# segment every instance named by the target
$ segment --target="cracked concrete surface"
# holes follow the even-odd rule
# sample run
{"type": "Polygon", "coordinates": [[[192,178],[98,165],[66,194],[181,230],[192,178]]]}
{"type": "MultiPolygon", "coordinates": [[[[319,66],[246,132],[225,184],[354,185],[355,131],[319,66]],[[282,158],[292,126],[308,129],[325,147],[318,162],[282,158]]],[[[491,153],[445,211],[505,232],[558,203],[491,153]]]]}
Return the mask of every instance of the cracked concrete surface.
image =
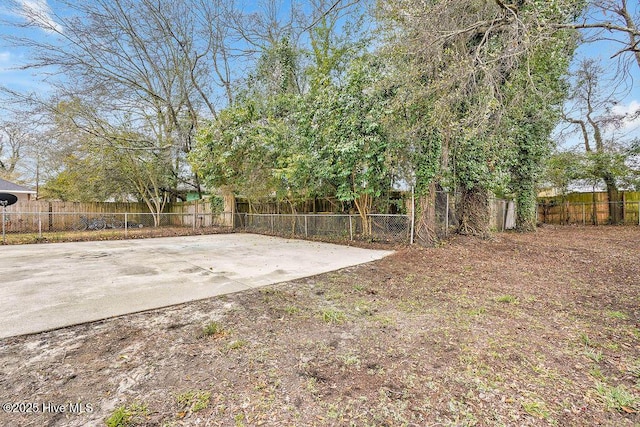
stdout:
{"type": "Polygon", "coordinates": [[[39,332],[141,311],[173,305],[314,275],[379,259],[393,252],[389,251],[371,250],[330,244],[238,233],[232,234],[112,241],[26,245],[0,247],[0,338],[39,332]]]}

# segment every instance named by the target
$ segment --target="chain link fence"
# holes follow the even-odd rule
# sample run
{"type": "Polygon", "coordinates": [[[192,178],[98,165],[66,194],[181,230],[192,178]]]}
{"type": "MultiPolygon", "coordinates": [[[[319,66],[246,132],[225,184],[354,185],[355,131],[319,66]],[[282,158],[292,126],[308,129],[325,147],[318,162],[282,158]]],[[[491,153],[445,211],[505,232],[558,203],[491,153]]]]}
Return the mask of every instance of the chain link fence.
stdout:
{"type": "Polygon", "coordinates": [[[368,215],[365,221],[358,215],[334,214],[255,214],[226,212],[213,214],[183,213],[109,213],[69,212],[35,212],[7,211],[3,213],[3,241],[5,235],[23,235],[38,239],[57,234],[65,234],[71,237],[76,233],[79,237],[94,238],[102,232],[111,236],[121,234],[125,238],[157,231],[176,229],[204,232],[208,229],[233,228],[245,231],[297,237],[325,237],[352,240],[371,240],[383,242],[409,242],[410,238],[411,219],[406,215],[388,215],[376,214],[368,215]]]}
{"type": "MultiPolygon", "coordinates": [[[[3,243],[6,235],[24,235],[23,241],[95,240],[101,238],[100,233],[109,234],[105,238],[124,238],[142,236],[155,236],[196,233],[213,233],[233,229],[291,237],[309,238],[313,237],[348,240],[361,240],[398,243],[413,243],[415,229],[412,223],[412,215],[394,214],[369,214],[364,218],[356,214],[323,213],[319,214],[303,213],[299,214],[207,212],[204,208],[192,208],[183,212],[162,213],[156,214],[131,211],[109,213],[108,210],[97,212],[69,212],[69,208],[63,211],[43,210],[38,212],[9,209],[3,212],[3,243]]],[[[439,234],[444,238],[457,223],[456,209],[457,197],[443,193],[437,196],[435,218],[439,234]]],[[[515,216],[513,202],[495,200],[491,205],[492,228],[498,231],[510,228],[515,216]]]]}
{"type": "Polygon", "coordinates": [[[260,214],[238,213],[236,217],[236,227],[242,228],[246,231],[296,237],[311,237],[315,236],[328,237],[352,240],[370,240],[388,242],[408,243],[410,239],[411,219],[408,215],[396,215],[374,214],[369,215],[364,219],[358,215],[336,214],[260,214]]]}

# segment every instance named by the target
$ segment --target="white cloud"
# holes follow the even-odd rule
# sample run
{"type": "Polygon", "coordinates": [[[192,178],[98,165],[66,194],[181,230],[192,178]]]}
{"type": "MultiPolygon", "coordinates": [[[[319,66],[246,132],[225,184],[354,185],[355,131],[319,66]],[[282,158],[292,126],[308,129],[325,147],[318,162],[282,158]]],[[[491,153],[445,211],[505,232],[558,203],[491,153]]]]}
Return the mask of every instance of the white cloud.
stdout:
{"type": "Polygon", "coordinates": [[[636,100],[632,100],[629,104],[625,105],[620,104],[616,105],[612,108],[612,113],[618,115],[631,116],[623,121],[623,130],[632,130],[640,127],[640,113],[638,113],[640,110],[640,103],[636,100]]]}
{"type": "Polygon", "coordinates": [[[5,72],[9,70],[13,65],[13,59],[14,59],[10,51],[0,51],[0,72],[5,72]]]}
{"type": "Polygon", "coordinates": [[[46,0],[19,0],[21,8],[19,15],[31,23],[48,32],[62,32],[62,28],[53,18],[52,11],[46,0]]]}

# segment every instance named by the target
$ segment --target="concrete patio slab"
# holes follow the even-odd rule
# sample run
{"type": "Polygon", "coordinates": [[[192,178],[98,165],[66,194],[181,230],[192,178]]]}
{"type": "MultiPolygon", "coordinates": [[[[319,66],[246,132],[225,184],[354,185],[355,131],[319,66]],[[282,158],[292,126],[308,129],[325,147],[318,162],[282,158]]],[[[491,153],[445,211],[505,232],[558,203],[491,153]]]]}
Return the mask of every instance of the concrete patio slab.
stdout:
{"type": "Polygon", "coordinates": [[[0,338],[39,332],[141,311],[173,305],[314,275],[379,259],[393,252],[372,250],[322,243],[249,234],[231,234],[111,241],[8,246],[0,247],[0,338]]]}

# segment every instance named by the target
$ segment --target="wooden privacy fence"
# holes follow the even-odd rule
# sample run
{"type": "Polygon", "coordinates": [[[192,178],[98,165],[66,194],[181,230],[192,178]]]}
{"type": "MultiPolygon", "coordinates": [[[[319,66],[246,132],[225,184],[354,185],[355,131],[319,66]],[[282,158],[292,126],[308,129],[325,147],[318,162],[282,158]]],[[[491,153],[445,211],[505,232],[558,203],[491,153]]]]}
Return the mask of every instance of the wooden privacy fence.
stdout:
{"type": "Polygon", "coordinates": [[[633,225],[640,225],[640,201],[628,201],[622,202],[571,203],[569,202],[553,203],[542,203],[538,204],[538,222],[545,224],[570,224],[597,225],[610,224],[610,204],[616,204],[621,215],[618,224],[633,225]]]}
{"type": "Polygon", "coordinates": [[[137,213],[148,213],[150,209],[143,203],[125,203],[115,202],[111,203],[99,202],[91,202],[87,203],[77,202],[45,201],[33,201],[20,202],[8,207],[6,211],[8,215],[7,228],[10,232],[26,231],[30,232],[37,231],[40,227],[44,230],[71,230],[77,222],[80,216],[94,217],[126,212],[137,213]]]}
{"type": "Polygon", "coordinates": [[[563,197],[545,198],[539,200],[537,208],[539,222],[549,224],[572,224],[595,225],[612,223],[610,214],[612,206],[618,213],[618,224],[635,225],[640,225],[640,192],[620,192],[620,202],[610,202],[606,192],[597,192],[595,193],[573,193],[563,197]]]}
{"type": "Polygon", "coordinates": [[[90,222],[97,219],[106,220],[107,224],[121,223],[136,226],[170,226],[199,228],[217,226],[231,226],[233,222],[231,214],[213,212],[209,203],[205,201],[201,201],[167,204],[164,211],[155,219],[146,204],[142,203],[110,202],[92,202],[26,201],[17,203],[6,208],[5,227],[7,232],[63,231],[77,229],[79,224],[85,219],[90,222]]]}

